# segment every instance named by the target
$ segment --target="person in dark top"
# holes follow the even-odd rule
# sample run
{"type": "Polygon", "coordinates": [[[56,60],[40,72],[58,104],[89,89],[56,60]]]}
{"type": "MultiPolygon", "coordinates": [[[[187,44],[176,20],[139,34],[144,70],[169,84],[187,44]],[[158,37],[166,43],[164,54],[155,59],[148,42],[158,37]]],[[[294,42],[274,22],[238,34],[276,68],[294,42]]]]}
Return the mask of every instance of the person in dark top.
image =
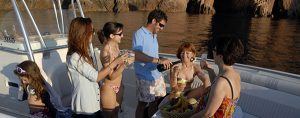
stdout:
{"type": "Polygon", "coordinates": [[[55,118],[57,109],[55,109],[50,100],[50,95],[46,88],[46,85],[43,77],[40,72],[40,70],[36,63],[32,61],[24,61],[16,66],[16,68],[14,72],[19,78],[21,82],[21,85],[27,95],[27,99],[29,108],[30,110],[30,114],[36,116],[46,118],[55,118]]]}

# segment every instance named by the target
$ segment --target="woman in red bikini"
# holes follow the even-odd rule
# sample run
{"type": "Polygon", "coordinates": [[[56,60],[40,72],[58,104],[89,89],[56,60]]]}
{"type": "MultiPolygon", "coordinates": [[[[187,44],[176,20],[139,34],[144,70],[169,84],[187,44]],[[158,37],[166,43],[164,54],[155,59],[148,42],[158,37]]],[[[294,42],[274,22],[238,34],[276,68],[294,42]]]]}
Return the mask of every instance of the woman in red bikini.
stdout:
{"type": "MultiPolygon", "coordinates": [[[[112,68],[113,72],[112,70],[108,76],[107,76],[102,85],[100,90],[101,100],[101,106],[103,111],[106,118],[116,118],[122,101],[123,92],[123,88],[121,83],[122,79],[122,73],[125,68],[126,65],[120,65],[115,68],[112,68]]],[[[120,52],[119,48],[119,44],[121,41],[122,36],[123,38],[123,26],[121,23],[113,22],[107,22],[104,26],[102,30],[98,32],[98,37],[100,41],[104,45],[101,50],[100,57],[103,66],[105,67],[109,65],[113,60],[119,56],[120,52]]],[[[126,63],[129,64],[133,63],[134,58],[132,57],[128,58],[126,63]]]]}
{"type": "Polygon", "coordinates": [[[202,68],[208,71],[210,78],[214,78],[211,87],[205,90],[201,88],[198,88],[193,92],[198,94],[198,96],[202,96],[199,105],[199,112],[195,114],[192,118],[206,118],[210,117],[219,118],[232,118],[235,111],[236,104],[240,96],[241,84],[240,86],[241,78],[239,72],[234,69],[232,65],[239,60],[239,58],[242,54],[244,52],[242,43],[237,37],[233,36],[222,36],[216,39],[217,42],[213,50],[213,55],[215,64],[219,67],[219,72],[217,76],[216,75],[211,67],[207,62],[203,61],[200,64],[202,68]]]}

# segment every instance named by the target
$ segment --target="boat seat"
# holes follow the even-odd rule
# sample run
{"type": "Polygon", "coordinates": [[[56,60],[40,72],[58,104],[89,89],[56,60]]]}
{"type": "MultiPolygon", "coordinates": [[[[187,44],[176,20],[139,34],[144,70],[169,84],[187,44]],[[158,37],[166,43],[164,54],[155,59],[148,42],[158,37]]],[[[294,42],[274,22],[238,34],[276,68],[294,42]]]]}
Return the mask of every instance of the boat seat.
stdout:
{"type": "Polygon", "coordinates": [[[56,92],[60,95],[62,102],[63,106],[68,107],[71,105],[71,100],[73,88],[71,84],[71,81],[69,76],[68,75],[67,64],[66,66],[65,60],[66,54],[65,56],[64,51],[51,51],[48,58],[43,58],[41,63],[42,67],[49,79],[51,79],[52,85],[52,86],[56,92]]]}
{"type": "Polygon", "coordinates": [[[260,117],[273,118],[280,118],[285,117],[292,118],[299,117],[300,115],[299,111],[300,109],[300,97],[279,91],[260,86],[248,83],[242,82],[241,85],[241,93],[238,105],[241,106],[242,110],[248,114],[252,116],[260,117]]]}

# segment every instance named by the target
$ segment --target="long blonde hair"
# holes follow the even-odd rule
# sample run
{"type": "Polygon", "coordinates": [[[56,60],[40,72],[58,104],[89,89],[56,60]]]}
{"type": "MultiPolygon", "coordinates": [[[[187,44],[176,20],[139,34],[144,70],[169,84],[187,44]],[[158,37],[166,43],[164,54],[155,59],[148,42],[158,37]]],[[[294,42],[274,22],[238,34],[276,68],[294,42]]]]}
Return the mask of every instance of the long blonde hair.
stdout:
{"type": "Polygon", "coordinates": [[[92,63],[93,63],[91,58],[89,55],[88,48],[90,41],[90,37],[93,33],[94,32],[92,26],[92,20],[89,18],[78,17],[74,19],[73,19],[70,25],[69,33],[68,38],[68,51],[67,55],[71,55],[76,52],[77,53],[81,56],[79,57],[82,58],[82,56],[84,60],[92,65],[92,63]]]}

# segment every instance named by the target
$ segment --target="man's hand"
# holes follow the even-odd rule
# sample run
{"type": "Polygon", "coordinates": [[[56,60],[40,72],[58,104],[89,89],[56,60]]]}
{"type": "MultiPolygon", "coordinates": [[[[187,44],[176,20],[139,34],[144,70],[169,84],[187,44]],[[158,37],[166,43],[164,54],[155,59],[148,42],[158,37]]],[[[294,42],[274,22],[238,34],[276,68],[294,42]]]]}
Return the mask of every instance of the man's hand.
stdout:
{"type": "Polygon", "coordinates": [[[159,58],[158,64],[163,64],[164,65],[164,69],[170,69],[170,68],[172,64],[172,63],[169,59],[165,58],[159,58]]]}

